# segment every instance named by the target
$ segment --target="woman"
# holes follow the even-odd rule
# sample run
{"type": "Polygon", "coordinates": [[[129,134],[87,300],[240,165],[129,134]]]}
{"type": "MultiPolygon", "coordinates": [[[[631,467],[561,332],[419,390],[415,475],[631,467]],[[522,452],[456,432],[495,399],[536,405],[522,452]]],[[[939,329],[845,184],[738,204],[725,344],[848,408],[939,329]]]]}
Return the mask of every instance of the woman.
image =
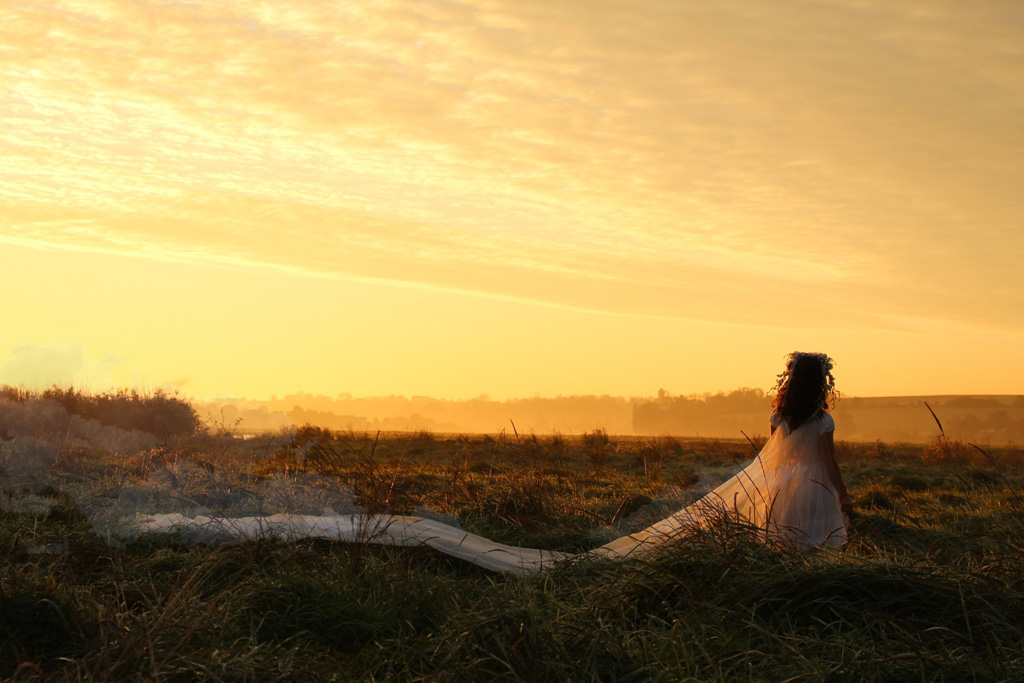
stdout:
{"type": "Polygon", "coordinates": [[[826,410],[837,395],[831,370],[834,362],[825,354],[796,352],[789,355],[785,371],[779,375],[773,411],[770,418],[771,436],[757,457],[740,472],[692,505],[642,531],[616,540],[596,550],[598,554],[617,556],[641,554],[671,539],[688,527],[709,525],[723,518],[729,518],[759,530],[765,540],[789,542],[804,550],[843,545],[847,541],[845,515],[852,510],[852,504],[835,459],[833,437],[835,422],[826,410]]]}
{"type": "Polygon", "coordinates": [[[772,436],[781,425],[789,431],[799,428],[804,422],[817,421],[819,434],[818,452],[838,497],[842,514],[849,514],[853,509],[853,504],[839,470],[835,457],[833,436],[835,427],[834,420],[826,410],[837,397],[831,372],[833,360],[824,354],[796,352],[789,356],[786,369],[779,377],[776,387],[776,395],[770,420],[772,436]]]}

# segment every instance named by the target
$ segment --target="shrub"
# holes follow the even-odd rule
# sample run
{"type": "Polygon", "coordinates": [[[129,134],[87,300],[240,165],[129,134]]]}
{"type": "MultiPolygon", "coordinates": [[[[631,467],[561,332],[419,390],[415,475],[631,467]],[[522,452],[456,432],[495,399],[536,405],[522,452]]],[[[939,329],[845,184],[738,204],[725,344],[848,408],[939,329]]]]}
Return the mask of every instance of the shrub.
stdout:
{"type": "Polygon", "coordinates": [[[967,443],[957,440],[947,440],[944,435],[935,438],[931,444],[925,448],[921,456],[922,461],[926,464],[946,464],[963,465],[968,464],[971,458],[971,450],[967,443]]]}
{"type": "Polygon", "coordinates": [[[159,389],[151,394],[142,394],[135,390],[121,390],[94,395],[86,394],[71,387],[64,389],[54,387],[43,392],[42,398],[54,400],[64,406],[68,413],[95,420],[101,424],[127,430],[136,429],[162,437],[194,435],[201,430],[201,422],[197,412],[189,402],[177,396],[172,396],[159,389]]]}

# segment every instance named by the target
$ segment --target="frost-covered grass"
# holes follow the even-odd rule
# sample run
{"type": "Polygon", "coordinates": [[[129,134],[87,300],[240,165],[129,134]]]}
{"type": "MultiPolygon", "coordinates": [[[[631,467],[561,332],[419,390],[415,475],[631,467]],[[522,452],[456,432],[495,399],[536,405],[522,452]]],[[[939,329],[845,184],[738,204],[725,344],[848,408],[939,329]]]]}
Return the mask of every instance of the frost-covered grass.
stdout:
{"type": "Polygon", "coordinates": [[[81,680],[716,680],[1007,680],[1024,671],[1024,501],[1018,449],[977,449],[941,440],[927,447],[892,444],[839,444],[840,463],[859,509],[843,551],[808,554],[752,543],[744,529],[728,525],[693,534],[645,562],[580,560],[527,579],[497,575],[425,548],[392,548],[314,541],[212,547],[179,543],[169,537],[132,537],[124,521],[136,513],[243,514],[370,510],[429,515],[503,542],[568,551],[584,550],[660,518],[740,468],[752,456],[750,443],[737,441],[618,438],[600,432],[573,437],[334,434],[307,429],[246,440],[206,432],[149,443],[104,432],[95,439],[16,433],[0,446],[0,677],[81,680]]]}

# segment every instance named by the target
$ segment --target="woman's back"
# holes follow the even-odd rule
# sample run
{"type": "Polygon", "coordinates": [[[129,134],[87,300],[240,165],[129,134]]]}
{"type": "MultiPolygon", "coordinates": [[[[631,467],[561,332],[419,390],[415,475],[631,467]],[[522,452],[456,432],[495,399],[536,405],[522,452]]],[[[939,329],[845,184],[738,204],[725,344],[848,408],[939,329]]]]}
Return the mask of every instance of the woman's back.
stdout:
{"type": "MultiPolygon", "coordinates": [[[[807,424],[816,424],[819,436],[835,430],[835,422],[831,414],[824,410],[819,409],[803,422],[807,424]]],[[[779,414],[777,410],[773,410],[769,418],[770,424],[773,430],[782,428],[788,432],[792,431],[789,425],[790,421],[779,414]]],[[[804,425],[798,422],[797,428],[804,425]]]]}

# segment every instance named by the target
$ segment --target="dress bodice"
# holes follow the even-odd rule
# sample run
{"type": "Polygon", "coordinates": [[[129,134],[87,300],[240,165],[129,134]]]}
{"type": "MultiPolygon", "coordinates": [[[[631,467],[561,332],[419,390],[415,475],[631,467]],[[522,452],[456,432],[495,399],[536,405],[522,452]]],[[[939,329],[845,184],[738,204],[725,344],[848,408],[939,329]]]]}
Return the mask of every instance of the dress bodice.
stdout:
{"type": "MultiPolygon", "coordinates": [[[[819,410],[816,414],[809,418],[802,426],[814,424],[818,433],[820,435],[835,431],[835,422],[832,416],[827,412],[823,410],[819,410]]],[[[770,418],[770,422],[773,427],[785,426],[787,433],[789,430],[789,426],[786,420],[780,416],[777,411],[772,411],[770,418]]]]}

